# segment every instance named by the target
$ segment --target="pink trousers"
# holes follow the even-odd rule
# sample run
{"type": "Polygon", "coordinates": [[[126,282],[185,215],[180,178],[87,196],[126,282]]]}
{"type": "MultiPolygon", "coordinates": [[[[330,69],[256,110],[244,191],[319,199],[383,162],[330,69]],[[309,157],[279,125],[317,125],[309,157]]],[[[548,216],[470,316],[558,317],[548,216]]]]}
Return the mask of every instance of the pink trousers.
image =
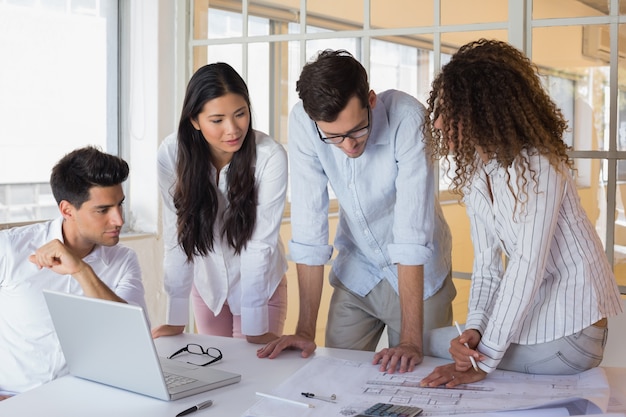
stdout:
{"type": "MultiPolygon", "coordinates": [[[[241,315],[233,315],[226,301],[223,307],[219,314],[215,315],[208,307],[201,297],[194,284],[191,295],[197,331],[201,334],[241,338],[245,338],[241,331],[241,315]]],[[[269,309],[269,331],[277,335],[282,335],[287,311],[287,283],[286,276],[284,276],[268,303],[269,309]]]]}

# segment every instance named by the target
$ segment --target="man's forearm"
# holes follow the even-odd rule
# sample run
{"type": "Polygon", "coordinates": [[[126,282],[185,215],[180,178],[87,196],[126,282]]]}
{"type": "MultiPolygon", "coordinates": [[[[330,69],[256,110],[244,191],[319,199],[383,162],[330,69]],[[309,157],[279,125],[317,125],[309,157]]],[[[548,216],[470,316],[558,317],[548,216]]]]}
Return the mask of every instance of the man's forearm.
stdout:
{"type": "Polygon", "coordinates": [[[423,313],[423,295],[424,269],[422,265],[417,266],[413,265],[410,266],[398,264],[398,277],[399,297],[402,317],[401,318],[401,326],[400,343],[409,343],[415,345],[421,350],[423,349],[423,326],[424,322],[423,313]]]}
{"type": "Polygon", "coordinates": [[[317,317],[319,310],[324,278],[324,265],[314,266],[301,264],[297,264],[297,271],[299,287],[299,317],[296,334],[311,340],[315,340],[317,317]]]}
{"type": "Polygon", "coordinates": [[[120,302],[127,302],[116,294],[105,284],[98,278],[92,268],[86,263],[84,263],[83,269],[71,275],[79,282],[85,295],[89,297],[97,298],[120,302]]]}

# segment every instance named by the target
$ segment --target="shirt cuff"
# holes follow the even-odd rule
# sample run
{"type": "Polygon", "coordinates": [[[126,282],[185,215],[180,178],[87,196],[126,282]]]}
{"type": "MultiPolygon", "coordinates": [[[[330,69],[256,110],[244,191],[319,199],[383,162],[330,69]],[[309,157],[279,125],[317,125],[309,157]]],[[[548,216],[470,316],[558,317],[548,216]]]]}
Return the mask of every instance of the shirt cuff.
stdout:
{"type": "Polygon", "coordinates": [[[314,266],[319,265],[325,265],[331,258],[333,250],[333,246],[329,245],[308,245],[295,242],[292,239],[289,243],[290,258],[296,263],[314,266]]]}
{"type": "Polygon", "coordinates": [[[177,298],[169,297],[169,300],[166,318],[166,323],[170,325],[187,325],[189,318],[189,310],[190,302],[189,298],[177,298]]]}
{"type": "Polygon", "coordinates": [[[267,305],[259,307],[241,307],[241,331],[243,335],[250,336],[257,336],[265,334],[269,331],[269,309],[267,305]]]}
{"type": "Polygon", "coordinates": [[[392,263],[404,265],[426,265],[431,258],[433,250],[425,246],[417,244],[404,244],[394,243],[388,245],[389,256],[390,256],[392,263]]]}
{"type": "Polygon", "coordinates": [[[501,361],[504,355],[505,351],[500,350],[489,347],[488,345],[481,340],[478,345],[477,350],[486,358],[478,363],[479,368],[487,373],[493,372],[497,367],[501,361]]]}

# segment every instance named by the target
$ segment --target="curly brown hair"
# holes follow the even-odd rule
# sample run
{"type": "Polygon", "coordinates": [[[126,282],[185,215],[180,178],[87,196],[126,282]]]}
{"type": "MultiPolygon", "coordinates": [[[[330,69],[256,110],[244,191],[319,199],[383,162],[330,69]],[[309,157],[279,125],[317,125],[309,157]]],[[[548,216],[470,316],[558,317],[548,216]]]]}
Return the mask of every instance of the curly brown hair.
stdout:
{"type": "Polygon", "coordinates": [[[432,84],[432,90],[427,101],[428,113],[424,126],[426,145],[434,159],[444,159],[447,163],[447,174],[453,179],[449,190],[462,196],[481,162],[477,155],[477,148],[481,149],[490,159],[495,159],[500,166],[508,168],[514,166],[519,175],[517,185],[523,194],[517,196],[518,201],[525,201],[528,195],[528,186],[525,174],[528,169],[536,183],[536,174],[530,167],[530,156],[539,154],[546,156],[555,169],[562,170],[564,165],[572,169],[573,164],[567,153],[569,147],[563,142],[563,134],[567,128],[567,122],[542,85],[536,67],[524,54],[507,43],[501,41],[481,39],[462,46],[442,68],[432,84]],[[455,165],[454,176],[450,175],[450,165],[449,154],[452,147],[455,165]],[[443,125],[443,129],[437,129],[433,126],[439,116],[443,125]]]}

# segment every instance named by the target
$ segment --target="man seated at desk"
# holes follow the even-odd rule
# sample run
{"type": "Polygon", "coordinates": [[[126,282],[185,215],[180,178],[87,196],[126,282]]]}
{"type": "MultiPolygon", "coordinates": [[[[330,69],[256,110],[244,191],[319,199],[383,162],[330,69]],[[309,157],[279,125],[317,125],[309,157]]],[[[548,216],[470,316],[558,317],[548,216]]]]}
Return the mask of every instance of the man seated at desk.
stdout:
{"type": "Polygon", "coordinates": [[[122,204],[125,198],[121,183],[127,179],[129,171],[128,164],[120,158],[100,151],[91,146],[73,151],[61,159],[52,170],[50,184],[61,214],[56,220],[0,231],[0,400],[51,381],[67,372],[65,361],[41,290],[46,289],[135,304],[145,308],[144,291],[138,259],[132,250],[117,244],[124,220],[122,204]]]}

